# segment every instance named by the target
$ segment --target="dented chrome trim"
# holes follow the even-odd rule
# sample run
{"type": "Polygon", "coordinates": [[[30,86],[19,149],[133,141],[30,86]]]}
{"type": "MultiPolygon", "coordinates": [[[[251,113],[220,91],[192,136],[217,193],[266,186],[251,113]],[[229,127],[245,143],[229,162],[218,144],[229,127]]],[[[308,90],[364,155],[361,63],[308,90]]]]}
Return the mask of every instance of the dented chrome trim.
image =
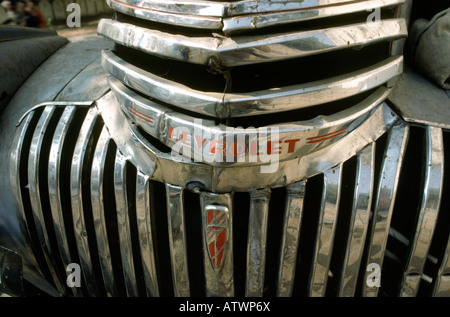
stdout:
{"type": "MultiPolygon", "coordinates": [[[[126,0],[124,3],[145,8],[166,12],[198,16],[222,17],[239,15],[258,12],[258,13],[278,11],[301,9],[317,6],[322,6],[330,4],[330,0],[299,1],[285,0],[270,1],[266,0],[260,1],[248,0],[244,0],[232,2],[220,1],[211,1],[201,0],[197,1],[185,0],[145,0],[141,1],[135,0],[126,0]]],[[[331,0],[334,5],[355,1],[353,0],[331,0]]]]}
{"type": "MultiPolygon", "coordinates": [[[[253,8],[244,12],[238,13],[226,14],[233,11],[228,9],[234,4],[228,3],[210,3],[211,9],[214,6],[217,10],[211,10],[209,15],[205,15],[202,11],[191,8],[191,10],[186,6],[185,10],[181,11],[177,8],[168,6],[164,2],[164,6],[154,1],[112,0],[107,0],[108,6],[117,11],[128,15],[152,21],[186,27],[217,30],[221,30],[227,35],[239,32],[284,24],[323,18],[365,11],[375,8],[380,8],[389,7],[402,4],[406,0],[372,0],[363,2],[357,1],[343,1],[330,4],[328,0],[320,3],[304,2],[294,4],[298,7],[284,8],[262,12],[253,8]]],[[[260,1],[254,4],[261,8],[264,4],[260,1]]]]}
{"type": "Polygon", "coordinates": [[[191,111],[210,116],[226,118],[272,113],[309,107],[341,99],[367,91],[383,84],[401,74],[403,69],[403,57],[392,57],[368,67],[347,74],[309,83],[276,88],[248,93],[219,93],[194,90],[182,84],[168,80],[141,69],[128,63],[110,51],[102,51],[102,63],[105,70],[125,84],[144,94],[166,103],[191,111]]]}
{"type": "Polygon", "coordinates": [[[279,173],[261,173],[261,165],[233,165],[216,166],[194,162],[180,161],[175,161],[170,153],[164,153],[157,149],[141,135],[135,124],[131,123],[120,109],[120,105],[112,91],[97,101],[97,106],[113,139],[117,140],[117,145],[123,154],[140,170],[144,171],[155,180],[176,185],[183,186],[193,181],[197,181],[203,185],[205,189],[218,193],[224,193],[232,191],[245,191],[263,186],[269,186],[273,187],[286,186],[292,183],[314,175],[344,161],[357,153],[368,144],[375,140],[390,128],[399,118],[385,103],[381,103],[367,119],[362,121],[358,127],[332,144],[311,153],[291,159],[279,162],[279,173]]]}
{"type": "Polygon", "coordinates": [[[304,208],[304,200],[307,180],[303,180],[292,184],[287,187],[287,191],[286,204],[284,212],[284,221],[282,235],[280,257],[280,263],[277,284],[277,296],[282,297],[287,297],[292,295],[297,264],[297,257],[299,246],[300,232],[304,208]]]}
{"type": "Polygon", "coordinates": [[[250,192],[250,206],[247,245],[247,257],[245,293],[245,297],[263,297],[265,275],[266,251],[266,245],[268,226],[268,221],[269,203],[271,195],[271,190],[267,188],[255,190],[250,192]]]}
{"type": "Polygon", "coordinates": [[[266,35],[227,37],[191,37],[149,29],[109,19],[101,19],[98,25],[97,32],[101,35],[114,41],[119,44],[162,57],[197,64],[207,65],[218,68],[246,65],[257,63],[284,60],[296,57],[301,57],[343,49],[355,47],[360,47],[382,41],[387,41],[407,37],[407,27],[404,19],[389,19],[371,23],[362,23],[309,31],[298,31],[266,35]]]}
{"type": "Polygon", "coordinates": [[[115,78],[110,78],[109,83],[122,109],[130,121],[134,122],[145,131],[172,149],[173,154],[180,153],[179,159],[188,158],[218,166],[261,164],[265,158],[256,157],[260,145],[265,146],[261,142],[263,134],[267,139],[267,145],[271,147],[265,153],[280,161],[302,156],[334,143],[357,127],[370,116],[372,111],[384,100],[389,92],[387,88],[382,87],[360,103],[348,109],[329,116],[319,116],[311,120],[304,121],[275,124],[269,126],[246,129],[229,127],[222,125],[217,125],[211,120],[200,120],[174,111],[143,98],[127,88],[115,78]],[[242,143],[243,147],[240,152],[229,145],[242,143]],[[251,140],[245,139],[246,136],[251,136],[251,140]]]}

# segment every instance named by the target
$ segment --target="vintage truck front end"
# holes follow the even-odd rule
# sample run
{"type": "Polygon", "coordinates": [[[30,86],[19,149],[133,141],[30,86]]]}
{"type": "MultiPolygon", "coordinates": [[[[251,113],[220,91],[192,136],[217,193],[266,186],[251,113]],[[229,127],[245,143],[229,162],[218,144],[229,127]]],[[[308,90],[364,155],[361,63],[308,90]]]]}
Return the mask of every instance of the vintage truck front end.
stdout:
{"type": "MultiPolygon", "coordinates": [[[[426,87],[426,81],[411,70],[405,73],[403,49],[407,36],[411,2],[402,0],[264,1],[107,0],[115,15],[99,21],[96,35],[64,44],[47,58],[18,89],[1,114],[0,165],[0,255],[0,273],[9,272],[8,264],[17,263],[16,279],[1,279],[0,286],[19,296],[26,293],[25,281],[54,296],[422,296],[450,296],[449,187],[447,154],[450,140],[449,101],[443,90],[429,88],[424,96],[410,87],[426,87]],[[423,110],[429,100],[435,107],[423,110]]],[[[55,41],[62,41],[57,35],[47,35],[55,41]]]]}

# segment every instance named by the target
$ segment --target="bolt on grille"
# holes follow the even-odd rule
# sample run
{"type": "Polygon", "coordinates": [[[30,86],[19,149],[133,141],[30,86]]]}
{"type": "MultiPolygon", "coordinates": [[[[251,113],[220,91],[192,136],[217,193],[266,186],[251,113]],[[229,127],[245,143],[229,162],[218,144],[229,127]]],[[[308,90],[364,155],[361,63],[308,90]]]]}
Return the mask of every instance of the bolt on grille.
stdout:
{"type": "Polygon", "coordinates": [[[17,212],[25,240],[41,273],[64,295],[89,296],[395,296],[449,296],[449,235],[448,220],[450,180],[444,174],[449,164],[444,155],[448,156],[450,134],[442,129],[428,126],[410,126],[400,121],[374,142],[370,143],[350,159],[316,175],[284,187],[258,189],[247,192],[211,193],[197,188],[192,190],[153,179],[138,169],[121,153],[105,126],[95,106],[49,106],[32,110],[23,120],[16,137],[16,147],[11,157],[11,183],[14,189],[17,212]],[[212,264],[207,228],[212,222],[210,211],[221,211],[228,221],[215,221],[227,230],[220,266],[212,264]],[[70,288],[66,284],[66,268],[69,263],[77,263],[82,267],[83,286],[70,288]],[[371,263],[382,267],[380,288],[367,282],[372,272],[366,270],[371,263]]]}

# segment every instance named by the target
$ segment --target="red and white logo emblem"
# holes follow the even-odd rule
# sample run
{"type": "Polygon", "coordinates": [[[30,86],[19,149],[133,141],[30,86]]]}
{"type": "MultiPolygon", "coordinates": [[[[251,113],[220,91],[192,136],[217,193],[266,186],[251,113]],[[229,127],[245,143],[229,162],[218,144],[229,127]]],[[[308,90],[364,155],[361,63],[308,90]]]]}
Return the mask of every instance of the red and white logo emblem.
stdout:
{"type": "Polygon", "coordinates": [[[227,242],[228,236],[228,208],[221,206],[211,205],[206,207],[206,229],[206,243],[210,261],[213,267],[216,271],[220,270],[224,259],[225,247],[227,242]]]}

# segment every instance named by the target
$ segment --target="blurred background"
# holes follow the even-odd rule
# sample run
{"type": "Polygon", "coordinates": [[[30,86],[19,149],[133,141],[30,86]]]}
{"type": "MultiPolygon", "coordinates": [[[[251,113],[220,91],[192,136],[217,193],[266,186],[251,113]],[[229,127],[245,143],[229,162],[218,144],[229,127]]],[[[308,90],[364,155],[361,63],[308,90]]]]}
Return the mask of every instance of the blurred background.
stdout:
{"type": "Polygon", "coordinates": [[[0,0],[0,25],[12,25],[51,29],[57,31],[60,35],[67,36],[72,34],[76,34],[80,32],[95,31],[99,19],[104,16],[109,16],[114,12],[107,5],[105,0],[0,0]],[[78,3],[80,10],[80,16],[81,28],[74,27],[69,29],[66,21],[68,16],[73,12],[67,9],[68,3],[78,3]]]}

